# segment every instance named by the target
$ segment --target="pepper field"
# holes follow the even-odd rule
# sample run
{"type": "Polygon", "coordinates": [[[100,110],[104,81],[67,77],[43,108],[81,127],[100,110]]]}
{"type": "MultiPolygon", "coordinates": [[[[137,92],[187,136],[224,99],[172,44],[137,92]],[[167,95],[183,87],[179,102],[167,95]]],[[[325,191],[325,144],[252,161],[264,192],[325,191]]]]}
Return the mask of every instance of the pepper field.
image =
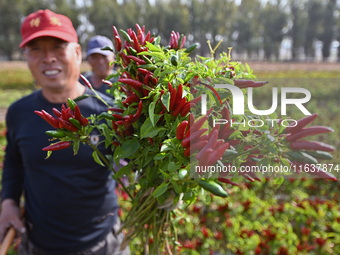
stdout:
{"type": "MultiPolygon", "coordinates": [[[[179,254],[320,254],[340,254],[340,211],[339,200],[340,182],[320,179],[299,179],[295,180],[287,179],[281,184],[269,179],[251,183],[246,181],[238,187],[228,186],[229,198],[210,197],[207,201],[199,201],[193,205],[177,212],[183,217],[176,224],[179,230],[178,234],[179,254]]],[[[315,136],[315,140],[333,145],[337,149],[333,154],[333,160],[323,162],[340,166],[340,63],[248,63],[259,80],[266,80],[270,83],[262,88],[254,90],[254,103],[258,109],[267,109],[271,106],[272,92],[272,87],[298,87],[308,89],[311,93],[311,99],[304,106],[312,113],[318,113],[318,117],[313,124],[333,127],[334,132],[319,136],[315,136]]],[[[20,62],[0,62],[0,169],[2,169],[3,153],[5,146],[5,130],[4,115],[9,104],[28,93],[34,89],[33,81],[24,63],[20,62]]],[[[294,106],[287,106],[288,115],[295,119],[300,119],[304,115],[294,106]]],[[[121,215],[124,219],[124,211],[128,209],[130,203],[121,198],[121,215]]],[[[139,240],[134,240],[131,248],[134,254],[138,254],[139,240]]],[[[88,66],[84,65],[82,69],[86,70],[88,66]]]]}

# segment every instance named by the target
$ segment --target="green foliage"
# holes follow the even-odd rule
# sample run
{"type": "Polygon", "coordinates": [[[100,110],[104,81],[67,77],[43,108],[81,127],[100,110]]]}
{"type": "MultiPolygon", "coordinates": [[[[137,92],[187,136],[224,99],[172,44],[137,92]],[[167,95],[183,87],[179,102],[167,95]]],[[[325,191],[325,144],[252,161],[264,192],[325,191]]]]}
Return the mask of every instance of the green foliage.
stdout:
{"type": "Polygon", "coordinates": [[[210,40],[214,46],[219,42],[223,41],[217,52],[225,51],[229,46],[237,46],[237,54],[261,58],[259,51],[264,50],[267,59],[277,59],[279,46],[284,36],[292,38],[292,59],[297,60],[300,56],[299,52],[302,47],[307,59],[313,59],[315,55],[314,44],[315,40],[320,40],[324,43],[323,52],[324,59],[328,57],[330,42],[339,38],[340,17],[337,13],[339,6],[335,5],[335,0],[323,1],[317,0],[263,1],[259,0],[243,1],[226,0],[222,1],[215,0],[203,1],[194,0],[186,1],[181,0],[171,1],[151,1],[145,0],[141,1],[93,0],[84,1],[68,0],[19,0],[11,1],[1,0],[0,5],[0,20],[2,35],[0,39],[0,53],[11,59],[18,58],[18,46],[20,42],[19,26],[22,18],[39,9],[49,8],[57,12],[67,15],[72,21],[78,32],[81,44],[85,46],[89,37],[95,34],[101,34],[112,38],[111,26],[114,25],[123,29],[133,27],[136,23],[146,25],[153,32],[158,34],[163,38],[173,30],[190,35],[187,44],[191,45],[194,41],[200,44],[198,51],[200,55],[205,56],[209,55],[209,48],[205,41],[210,40]]]}
{"type": "Polygon", "coordinates": [[[340,185],[336,182],[331,182],[323,180],[287,180],[278,188],[272,180],[262,180],[262,183],[249,183],[236,187],[231,187],[227,190],[231,195],[227,198],[212,197],[209,203],[201,201],[189,207],[179,215],[181,219],[177,222],[179,231],[180,254],[207,254],[214,251],[223,254],[339,254],[340,240],[337,233],[340,227],[340,217],[337,193],[340,185]],[[288,253],[279,253],[280,248],[282,252],[285,247],[288,253]],[[322,190],[322,194],[318,191],[322,190]]]}
{"type": "MultiPolygon", "coordinates": [[[[229,186],[228,191],[231,195],[227,198],[221,198],[214,196],[204,199],[200,199],[193,205],[176,211],[176,216],[173,220],[178,232],[178,253],[189,255],[218,253],[225,254],[339,254],[340,240],[338,236],[340,226],[339,199],[338,195],[339,183],[320,179],[285,180],[282,185],[277,185],[273,179],[263,179],[262,182],[245,183],[237,187],[229,186]]],[[[131,241],[131,247],[133,254],[141,254],[140,250],[141,240],[137,238],[131,241]]],[[[123,213],[131,209],[121,196],[120,202],[123,213]]]]}
{"type": "Polygon", "coordinates": [[[34,85],[32,77],[29,72],[28,70],[9,70],[6,68],[4,68],[0,70],[0,89],[13,89],[17,90],[30,89],[34,88],[34,85]]]}

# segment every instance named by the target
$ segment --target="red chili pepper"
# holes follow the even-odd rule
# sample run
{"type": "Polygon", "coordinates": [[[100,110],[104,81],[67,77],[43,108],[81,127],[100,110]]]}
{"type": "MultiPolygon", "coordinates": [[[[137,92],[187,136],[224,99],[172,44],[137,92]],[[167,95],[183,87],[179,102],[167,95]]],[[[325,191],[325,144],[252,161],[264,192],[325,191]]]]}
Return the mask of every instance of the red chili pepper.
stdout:
{"type": "Polygon", "coordinates": [[[204,115],[204,116],[197,120],[193,123],[192,124],[190,127],[190,133],[193,133],[197,131],[197,130],[201,128],[204,123],[208,118],[208,115],[204,115]]]}
{"type": "Polygon", "coordinates": [[[72,132],[74,132],[78,131],[78,128],[73,125],[73,124],[68,121],[65,120],[61,118],[59,118],[59,128],[64,128],[72,132]]]}
{"type": "Polygon", "coordinates": [[[183,89],[183,85],[181,84],[180,83],[177,89],[176,98],[176,103],[180,102],[181,98],[182,100],[183,89]]]}
{"type": "Polygon", "coordinates": [[[136,24],[137,36],[138,39],[141,45],[145,45],[145,37],[143,29],[138,25],[140,24],[136,24]]]}
{"type": "Polygon", "coordinates": [[[205,157],[203,157],[197,158],[197,154],[196,157],[198,160],[200,165],[204,166],[208,166],[209,164],[209,157],[208,157],[212,152],[213,154],[213,150],[214,149],[210,148],[206,150],[206,154],[205,157]]]}
{"type": "MultiPolygon", "coordinates": [[[[221,113],[222,117],[227,120],[230,121],[231,118],[230,113],[230,112],[227,106],[226,105],[222,108],[221,113]]],[[[227,126],[230,126],[230,123],[228,122],[229,125],[227,126]]]]}
{"type": "Polygon", "coordinates": [[[144,76],[143,82],[145,85],[149,85],[150,82],[152,78],[152,74],[148,73],[144,76]]]}
{"type": "Polygon", "coordinates": [[[34,111],[34,113],[35,113],[39,116],[49,124],[53,127],[56,128],[60,127],[59,126],[59,122],[58,119],[55,118],[44,110],[40,111],[34,111]]]}
{"type": "Polygon", "coordinates": [[[71,146],[71,143],[68,141],[62,141],[55,143],[41,149],[44,151],[55,151],[67,148],[71,146]]]}
{"type": "Polygon", "coordinates": [[[113,33],[114,37],[115,47],[117,52],[121,51],[122,47],[122,42],[120,36],[116,27],[114,26],[112,26],[113,33]]]}
{"type": "Polygon", "coordinates": [[[193,106],[197,104],[196,103],[200,102],[201,101],[201,97],[203,96],[199,96],[189,101],[189,103],[193,105],[193,106]]]}
{"type": "Polygon", "coordinates": [[[315,118],[319,115],[315,113],[314,114],[307,116],[297,121],[297,122],[296,126],[290,126],[285,129],[286,134],[287,133],[291,133],[292,134],[300,130],[306,126],[310,123],[315,120],[315,118]]]}
{"type": "Polygon", "coordinates": [[[220,130],[219,135],[219,137],[222,139],[228,139],[230,135],[236,131],[237,130],[227,129],[222,129],[222,133],[220,130]]]}
{"type": "Polygon", "coordinates": [[[52,108],[52,110],[56,117],[59,118],[61,116],[61,112],[57,109],[56,108],[52,108]]]}
{"type": "Polygon", "coordinates": [[[240,185],[236,183],[231,181],[230,179],[220,177],[219,179],[218,177],[218,181],[228,184],[230,184],[234,186],[238,186],[240,185]]]}
{"type": "Polygon", "coordinates": [[[171,32],[170,36],[170,40],[169,44],[170,48],[174,49],[174,41],[175,41],[173,33],[171,32]]]}
{"type": "Polygon", "coordinates": [[[141,100],[138,105],[137,112],[133,115],[131,115],[129,119],[130,123],[133,123],[138,120],[142,112],[143,107],[142,102],[141,100]]]}
{"type": "Polygon", "coordinates": [[[74,118],[78,120],[82,126],[87,126],[89,122],[87,118],[83,117],[80,111],[80,109],[78,105],[77,104],[74,108],[74,118]]]}
{"type": "Polygon", "coordinates": [[[294,141],[290,143],[290,148],[294,150],[318,150],[322,151],[331,152],[335,150],[336,149],[332,146],[321,142],[313,141],[294,141]]]}
{"type": "Polygon", "coordinates": [[[189,149],[191,153],[193,153],[202,149],[208,142],[208,140],[204,139],[206,140],[198,140],[200,141],[190,143],[190,146],[186,148],[189,149]]]}
{"type": "Polygon", "coordinates": [[[314,127],[310,127],[304,128],[300,130],[293,134],[286,137],[286,140],[290,142],[299,140],[306,137],[319,134],[333,132],[335,131],[332,128],[324,126],[312,126],[314,127]]]}
{"type": "Polygon", "coordinates": [[[116,121],[112,120],[112,127],[117,133],[118,129],[118,125],[114,122],[116,121]]]}
{"type": "Polygon", "coordinates": [[[122,102],[124,106],[127,106],[135,102],[139,102],[140,99],[139,96],[137,96],[134,92],[123,101],[122,102]]]}
{"type": "Polygon", "coordinates": [[[111,145],[112,144],[115,148],[116,147],[120,145],[120,143],[116,141],[112,141],[111,145]]]}
{"type": "Polygon", "coordinates": [[[170,35],[170,47],[173,49],[178,49],[178,43],[179,37],[179,33],[177,33],[174,31],[172,31],[170,35]]]}
{"type": "Polygon", "coordinates": [[[104,79],[103,79],[100,81],[110,87],[112,87],[112,83],[113,84],[111,81],[104,79]]]}
{"type": "Polygon", "coordinates": [[[182,48],[184,47],[186,40],[186,36],[182,35],[181,34],[179,48],[183,49],[182,48]]]}
{"type": "Polygon", "coordinates": [[[155,85],[158,83],[158,78],[154,77],[152,77],[151,82],[154,86],[155,85]]]}
{"type": "Polygon", "coordinates": [[[122,51],[121,50],[118,54],[122,60],[123,64],[124,67],[128,66],[130,62],[130,60],[128,59],[126,54],[122,51]]]}
{"type": "Polygon", "coordinates": [[[173,88],[171,83],[169,81],[168,83],[168,90],[171,92],[173,88]]]}
{"type": "Polygon", "coordinates": [[[190,136],[191,130],[190,132],[190,127],[191,127],[195,120],[194,114],[192,113],[190,113],[188,117],[189,127],[188,129],[187,127],[187,130],[184,136],[185,139],[187,137],[190,136]]]}
{"type": "Polygon", "coordinates": [[[139,81],[129,78],[119,78],[118,81],[125,84],[129,85],[134,88],[142,88],[143,83],[139,81]]]}
{"type": "Polygon", "coordinates": [[[234,85],[240,88],[257,87],[263,86],[269,83],[266,81],[257,81],[247,80],[243,80],[239,79],[241,80],[234,80],[234,85]]]}
{"type": "Polygon", "coordinates": [[[80,109],[78,105],[77,104],[74,108],[74,118],[78,120],[80,123],[82,119],[82,115],[80,109]]]}
{"type": "Polygon", "coordinates": [[[235,146],[241,143],[241,140],[237,139],[232,139],[234,140],[228,140],[228,142],[231,146],[235,146]]]}
{"type": "Polygon", "coordinates": [[[222,105],[222,100],[219,94],[214,87],[205,83],[200,83],[210,89],[215,95],[217,98],[220,104],[222,105]]]}
{"type": "Polygon", "coordinates": [[[186,103],[181,110],[180,115],[183,117],[185,117],[189,112],[191,108],[191,104],[188,102],[186,102],[186,103]]]}
{"type": "Polygon", "coordinates": [[[141,49],[140,44],[137,37],[136,33],[133,31],[132,30],[130,34],[129,34],[131,38],[133,41],[135,50],[139,53],[140,51],[141,53],[141,49]]]}
{"type": "Polygon", "coordinates": [[[122,113],[124,112],[124,109],[119,108],[115,107],[111,107],[111,108],[106,109],[109,111],[110,111],[122,113]]]}
{"type": "Polygon", "coordinates": [[[71,117],[73,117],[73,111],[72,113],[70,108],[65,108],[67,109],[63,110],[62,109],[61,116],[60,118],[66,121],[69,121],[67,120],[71,117]]]}
{"type": "Polygon", "coordinates": [[[151,32],[149,30],[145,37],[145,42],[148,42],[146,41],[151,42],[150,40],[151,36],[151,32]]]}
{"type": "Polygon", "coordinates": [[[228,149],[230,145],[228,144],[230,143],[222,143],[222,144],[217,147],[218,148],[213,148],[213,153],[212,153],[209,155],[208,164],[211,165],[215,164],[217,161],[217,160],[221,159],[226,149],[228,149]]]}
{"type": "Polygon", "coordinates": [[[196,155],[196,158],[199,159],[205,154],[208,149],[214,149],[214,147],[218,137],[218,130],[217,128],[213,128],[210,133],[208,142],[205,147],[203,147],[201,151],[196,155]]]}
{"type": "Polygon", "coordinates": [[[114,26],[112,26],[113,35],[115,36],[119,36],[119,33],[116,27],[114,26]]]}
{"type": "Polygon", "coordinates": [[[143,65],[147,64],[146,63],[144,60],[132,55],[128,55],[125,57],[131,60],[132,60],[138,64],[143,65]]]}
{"type": "MultiPolygon", "coordinates": [[[[323,170],[323,169],[318,168],[318,169],[317,171],[309,171],[308,173],[317,177],[318,178],[322,178],[329,179],[335,181],[337,181],[337,178],[332,174],[328,172],[323,170]]],[[[306,169],[313,169],[317,168],[315,165],[305,164],[303,164],[303,166],[299,168],[301,169],[305,169],[304,166],[306,165],[310,165],[310,167],[306,169]]]]}
{"type": "Polygon", "coordinates": [[[92,89],[92,86],[89,80],[82,74],[80,74],[80,77],[81,79],[88,88],[92,89]]]}
{"type": "Polygon", "coordinates": [[[82,126],[87,126],[89,122],[89,120],[87,118],[83,117],[80,121],[80,122],[82,126]]]}
{"type": "Polygon", "coordinates": [[[176,99],[176,92],[177,94],[176,88],[172,88],[172,90],[170,92],[170,101],[169,110],[172,111],[173,111],[174,107],[175,107],[176,99]]]}
{"type": "MultiPolygon", "coordinates": [[[[261,182],[261,180],[255,173],[250,171],[251,172],[247,172],[246,175],[251,178],[251,179],[256,180],[259,182],[261,182]]],[[[256,164],[257,163],[253,164],[256,165],[256,164]]]]}
{"type": "Polygon", "coordinates": [[[190,150],[191,150],[190,146],[186,148],[183,153],[184,156],[189,157],[190,155],[190,150]]]}
{"type": "Polygon", "coordinates": [[[57,128],[59,124],[59,123],[58,119],[54,118],[54,117],[44,110],[41,111],[43,115],[46,118],[44,118],[46,122],[48,122],[52,127],[57,128]]]}
{"type": "Polygon", "coordinates": [[[206,127],[205,129],[201,129],[196,131],[196,132],[189,134],[191,135],[187,137],[182,140],[181,145],[186,148],[191,145],[190,144],[190,143],[195,141],[195,139],[197,139],[208,130],[206,127]]]}
{"type": "Polygon", "coordinates": [[[187,101],[185,97],[184,97],[178,102],[176,102],[175,107],[175,109],[170,113],[174,116],[177,116],[181,111],[183,107],[187,101]]]}
{"type": "Polygon", "coordinates": [[[154,74],[150,71],[144,68],[137,68],[137,71],[142,74],[145,75],[149,74],[153,75],[154,74]]]}
{"type": "Polygon", "coordinates": [[[184,137],[184,135],[189,123],[188,121],[183,121],[177,126],[176,133],[176,137],[178,140],[182,140],[184,137]]]}

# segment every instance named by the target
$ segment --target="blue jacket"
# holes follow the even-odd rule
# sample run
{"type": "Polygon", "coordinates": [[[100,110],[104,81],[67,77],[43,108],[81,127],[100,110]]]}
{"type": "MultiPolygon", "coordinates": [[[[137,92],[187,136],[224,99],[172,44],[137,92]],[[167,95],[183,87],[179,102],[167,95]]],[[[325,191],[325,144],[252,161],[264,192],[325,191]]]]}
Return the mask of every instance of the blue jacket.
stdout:
{"type": "MultiPolygon", "coordinates": [[[[50,158],[46,159],[46,153],[41,149],[50,144],[50,137],[44,132],[53,128],[33,112],[37,110],[45,110],[52,114],[52,108],[61,109],[61,104],[52,104],[43,97],[41,90],[38,90],[14,103],[8,110],[6,118],[7,132],[7,142],[2,181],[2,199],[11,198],[18,201],[24,193],[25,209],[25,220],[29,239],[36,245],[42,249],[56,254],[60,254],[79,251],[91,247],[107,235],[115,222],[118,208],[115,190],[116,183],[112,178],[109,170],[96,163],[91,156],[93,151],[89,146],[81,145],[78,154],[74,156],[71,148],[53,152],[50,158]]],[[[89,97],[78,102],[81,112],[85,117],[105,111],[107,107],[94,97],[89,97]]],[[[93,141],[98,141],[98,131],[94,130],[91,135],[93,141]]],[[[87,88],[85,94],[93,94],[87,88]]]]}

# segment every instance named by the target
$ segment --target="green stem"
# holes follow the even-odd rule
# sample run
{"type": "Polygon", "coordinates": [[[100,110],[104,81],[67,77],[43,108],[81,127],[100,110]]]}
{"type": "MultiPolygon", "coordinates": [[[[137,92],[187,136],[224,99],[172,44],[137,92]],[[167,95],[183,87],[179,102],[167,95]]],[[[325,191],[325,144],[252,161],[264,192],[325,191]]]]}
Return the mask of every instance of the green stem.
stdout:
{"type": "MultiPolygon", "coordinates": [[[[107,158],[103,155],[99,149],[88,140],[87,139],[87,144],[97,153],[100,158],[109,169],[114,173],[115,171],[112,165],[107,158]]],[[[123,190],[127,193],[131,200],[132,199],[133,201],[133,197],[129,191],[125,186],[119,177],[114,179],[121,185],[123,190]]]]}

